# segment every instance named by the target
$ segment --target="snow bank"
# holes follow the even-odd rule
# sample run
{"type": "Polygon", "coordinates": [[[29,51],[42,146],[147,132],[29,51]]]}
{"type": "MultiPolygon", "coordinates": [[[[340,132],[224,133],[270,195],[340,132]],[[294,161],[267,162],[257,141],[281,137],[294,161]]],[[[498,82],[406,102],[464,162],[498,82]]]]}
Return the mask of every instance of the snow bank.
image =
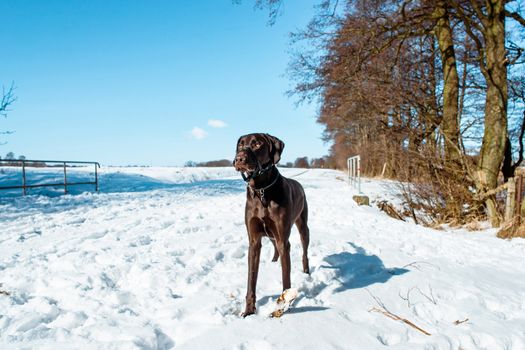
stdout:
{"type": "MultiPolygon", "coordinates": [[[[257,290],[257,314],[246,319],[238,317],[244,306],[247,242],[243,216],[245,185],[230,168],[103,168],[101,172],[101,192],[61,196],[3,196],[0,200],[0,348],[31,348],[162,349],[383,349],[525,349],[525,285],[524,240],[503,241],[494,237],[495,232],[437,231],[392,219],[373,207],[359,207],[350,199],[355,192],[343,180],[345,174],[328,170],[281,169],[284,174],[295,178],[304,185],[310,208],[310,276],[302,274],[300,241],[295,227],[292,233],[292,285],[299,289],[299,296],[292,310],[279,319],[267,318],[281,289],[280,265],[271,261],[274,249],[264,240],[257,290]],[[428,336],[405,324],[370,310],[380,304],[393,313],[409,320],[432,335],[428,336]]],[[[392,192],[389,182],[367,180],[363,184],[363,191],[373,197],[392,192]]]]}
{"type": "MultiPolygon", "coordinates": [[[[195,183],[199,181],[237,178],[237,174],[232,167],[212,168],[198,167],[194,168],[176,167],[103,167],[98,170],[100,193],[129,192],[137,192],[168,188],[175,184],[195,183]]],[[[64,182],[63,168],[59,167],[53,168],[35,168],[27,167],[26,172],[26,184],[55,184],[64,182]]],[[[94,166],[67,168],[67,182],[95,182],[95,171],[94,166]]],[[[0,167],[0,186],[22,186],[22,169],[17,167],[0,167]]],[[[63,185],[54,187],[36,188],[27,189],[27,193],[35,195],[58,196],[64,193],[63,185]]],[[[95,190],[95,185],[77,185],[68,187],[68,194],[79,194],[95,190]]],[[[0,191],[0,197],[18,197],[22,193],[21,189],[0,191]]]]}

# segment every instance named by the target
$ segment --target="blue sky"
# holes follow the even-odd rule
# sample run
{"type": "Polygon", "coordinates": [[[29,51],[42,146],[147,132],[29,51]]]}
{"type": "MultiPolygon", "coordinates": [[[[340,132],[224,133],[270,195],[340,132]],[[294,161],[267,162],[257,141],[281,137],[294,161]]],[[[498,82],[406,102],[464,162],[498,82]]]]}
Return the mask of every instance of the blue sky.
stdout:
{"type": "Polygon", "coordinates": [[[187,160],[201,161],[225,158],[233,160],[235,143],[239,135],[251,132],[267,132],[281,138],[286,145],[282,161],[291,161],[300,156],[319,157],[326,154],[328,147],[320,138],[323,128],[315,122],[316,105],[295,106],[296,100],[283,94],[294,84],[285,74],[290,57],[288,32],[304,27],[313,14],[316,1],[304,0],[286,0],[282,15],[273,26],[268,26],[268,12],[253,9],[253,0],[245,0],[239,5],[229,0],[160,1],[127,0],[2,0],[0,4],[2,53],[0,57],[0,84],[7,86],[14,82],[18,99],[13,105],[7,119],[0,120],[0,130],[12,130],[13,134],[0,136],[7,143],[0,146],[0,156],[10,151],[34,159],[94,160],[106,164],[183,165],[187,160]]]}

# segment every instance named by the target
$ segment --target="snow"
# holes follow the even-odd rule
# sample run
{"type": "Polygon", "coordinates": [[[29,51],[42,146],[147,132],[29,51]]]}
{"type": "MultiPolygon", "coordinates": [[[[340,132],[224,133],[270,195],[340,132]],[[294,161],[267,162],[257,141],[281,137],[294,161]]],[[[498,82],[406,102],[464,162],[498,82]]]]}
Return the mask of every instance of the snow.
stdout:
{"type": "MultiPolygon", "coordinates": [[[[0,191],[0,284],[0,332],[0,348],[167,349],[318,349],[525,349],[525,239],[499,240],[491,229],[475,232],[463,230],[435,230],[392,219],[374,207],[359,207],[351,200],[356,191],[345,183],[343,173],[330,170],[281,169],[284,175],[296,178],[305,188],[310,210],[310,276],[301,273],[301,253],[299,235],[294,227],[291,235],[292,285],[300,291],[292,309],[279,319],[268,318],[282,287],[279,261],[272,264],[273,246],[264,240],[257,289],[257,314],[244,319],[238,315],[243,311],[247,268],[247,239],[243,217],[245,198],[244,185],[232,168],[126,168],[104,167],[100,171],[101,190],[99,194],[71,187],[72,194],[59,196],[61,189],[30,192],[30,196],[20,197],[20,191],[0,191]],[[432,335],[427,336],[407,324],[370,310],[379,307],[379,302],[392,313],[408,320],[432,335]]],[[[363,192],[373,198],[391,198],[396,188],[391,182],[367,179],[362,184],[363,192]]],[[[92,168],[68,169],[68,176],[77,179],[91,176],[92,168]]],[[[32,182],[49,177],[46,171],[55,171],[60,177],[60,169],[31,170],[32,182]]],[[[18,182],[15,170],[3,168],[0,181],[18,182]]]]}

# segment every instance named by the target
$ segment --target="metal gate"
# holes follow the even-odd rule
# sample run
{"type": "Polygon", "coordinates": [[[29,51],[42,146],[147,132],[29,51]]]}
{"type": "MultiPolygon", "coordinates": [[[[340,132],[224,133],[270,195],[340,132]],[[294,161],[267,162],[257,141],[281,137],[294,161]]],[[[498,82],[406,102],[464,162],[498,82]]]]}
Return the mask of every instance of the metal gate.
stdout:
{"type": "Polygon", "coordinates": [[[101,167],[98,162],[82,161],[64,161],[42,160],[13,160],[5,159],[0,161],[0,165],[4,164],[10,167],[21,167],[22,173],[21,185],[7,186],[0,186],[0,190],[17,189],[21,188],[25,196],[28,188],[47,187],[63,187],[65,195],[68,191],[68,187],[78,185],[95,185],[95,191],[99,191],[98,173],[97,169],[101,167]],[[27,184],[26,168],[63,168],[63,182],[39,184],[27,184]],[[95,177],[94,181],[68,182],[67,175],[67,167],[74,164],[83,164],[87,165],[90,164],[94,165],[94,171],[95,177]],[[48,163],[54,164],[56,165],[48,165],[48,163]]]}
{"type": "Polygon", "coordinates": [[[359,193],[361,193],[361,189],[360,168],[360,155],[356,155],[356,156],[349,157],[347,160],[348,174],[348,178],[350,185],[357,189],[359,193]]]}

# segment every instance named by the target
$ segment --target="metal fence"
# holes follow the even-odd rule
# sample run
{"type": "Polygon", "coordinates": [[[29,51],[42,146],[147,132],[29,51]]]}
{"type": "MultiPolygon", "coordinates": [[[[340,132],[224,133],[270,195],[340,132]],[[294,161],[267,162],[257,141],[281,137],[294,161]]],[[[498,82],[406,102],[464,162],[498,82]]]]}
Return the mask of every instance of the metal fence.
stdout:
{"type": "Polygon", "coordinates": [[[23,195],[27,195],[27,189],[41,187],[63,187],[65,195],[68,191],[68,187],[78,185],[95,185],[95,189],[98,193],[99,189],[98,173],[97,169],[101,167],[98,162],[84,161],[65,161],[43,160],[13,160],[5,159],[0,161],[0,165],[3,165],[11,167],[20,167],[22,171],[21,185],[7,186],[0,186],[0,190],[18,189],[22,189],[23,195]],[[47,183],[27,184],[26,168],[63,168],[63,182],[53,183],[47,183]],[[95,177],[94,181],[68,182],[67,175],[67,167],[71,168],[71,165],[77,165],[75,164],[94,165],[94,175],[95,177]]]}
{"type": "Polygon", "coordinates": [[[348,177],[349,183],[361,193],[361,189],[360,168],[360,155],[355,155],[357,156],[350,157],[347,159],[348,177]]]}

